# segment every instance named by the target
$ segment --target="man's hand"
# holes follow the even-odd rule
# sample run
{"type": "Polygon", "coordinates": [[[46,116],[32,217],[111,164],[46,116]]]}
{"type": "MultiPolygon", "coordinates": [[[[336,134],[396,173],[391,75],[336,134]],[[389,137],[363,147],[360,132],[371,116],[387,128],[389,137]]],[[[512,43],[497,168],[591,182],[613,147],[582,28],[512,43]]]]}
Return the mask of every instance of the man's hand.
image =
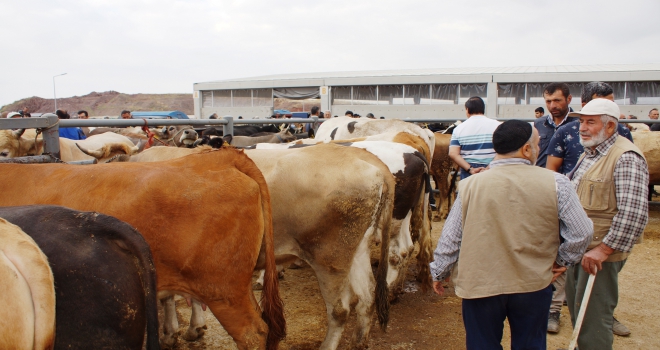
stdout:
{"type": "Polygon", "coordinates": [[[559,276],[567,270],[567,268],[559,265],[555,262],[554,262],[552,267],[553,277],[551,283],[554,283],[559,276]]]}
{"type": "Polygon", "coordinates": [[[582,266],[585,272],[594,275],[600,270],[602,270],[602,264],[614,251],[613,249],[602,243],[597,246],[591,250],[586,253],[583,257],[582,262],[582,266]]]}
{"type": "Polygon", "coordinates": [[[434,292],[440,296],[443,296],[444,292],[444,288],[442,284],[442,281],[433,281],[433,288],[434,292]]]}

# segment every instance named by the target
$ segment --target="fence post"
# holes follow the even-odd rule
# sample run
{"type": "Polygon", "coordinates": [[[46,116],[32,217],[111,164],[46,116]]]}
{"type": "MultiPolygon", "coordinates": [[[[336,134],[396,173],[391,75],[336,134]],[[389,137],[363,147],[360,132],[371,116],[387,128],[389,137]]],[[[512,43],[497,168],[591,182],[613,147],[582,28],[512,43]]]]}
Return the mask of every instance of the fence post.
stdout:
{"type": "Polygon", "coordinates": [[[233,121],[233,117],[229,116],[225,116],[224,119],[227,120],[227,124],[223,125],[223,136],[230,135],[234,136],[232,135],[234,134],[233,121]]]}
{"type": "Polygon", "coordinates": [[[58,121],[59,120],[57,116],[51,113],[46,114],[42,117],[46,117],[50,126],[44,130],[43,134],[44,148],[44,153],[49,154],[57,158],[60,158],[59,128],[58,121]]]}

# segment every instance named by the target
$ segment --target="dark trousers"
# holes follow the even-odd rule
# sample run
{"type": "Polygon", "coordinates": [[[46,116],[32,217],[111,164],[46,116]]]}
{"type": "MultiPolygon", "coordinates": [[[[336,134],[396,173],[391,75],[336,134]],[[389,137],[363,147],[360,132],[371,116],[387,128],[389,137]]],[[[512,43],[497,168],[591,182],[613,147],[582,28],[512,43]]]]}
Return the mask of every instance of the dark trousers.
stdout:
{"type": "Polygon", "coordinates": [[[505,318],[509,320],[511,332],[511,350],[519,350],[546,349],[546,337],[549,309],[552,297],[552,286],[551,285],[539,291],[526,293],[506,294],[476,299],[463,299],[462,304],[463,319],[466,332],[466,344],[467,350],[479,350],[502,349],[501,343],[505,318]]]}
{"type": "MultiPolygon", "coordinates": [[[[472,175],[463,169],[460,169],[460,179],[462,180],[472,175]]],[[[483,168],[488,166],[488,165],[472,163],[467,163],[473,168],[483,168]]]]}

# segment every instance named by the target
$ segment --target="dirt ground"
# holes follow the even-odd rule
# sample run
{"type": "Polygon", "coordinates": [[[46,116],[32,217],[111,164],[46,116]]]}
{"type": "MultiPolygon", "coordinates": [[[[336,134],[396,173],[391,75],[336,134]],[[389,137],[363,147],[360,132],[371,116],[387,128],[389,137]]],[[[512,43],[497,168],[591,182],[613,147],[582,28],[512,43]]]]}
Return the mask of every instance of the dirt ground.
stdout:
{"type": "MultiPolygon", "coordinates": [[[[414,281],[414,277],[410,275],[407,284],[407,292],[391,305],[390,322],[386,332],[379,330],[375,317],[369,344],[369,349],[464,349],[465,335],[461,315],[461,301],[449,287],[444,297],[439,297],[430,292],[422,292],[414,281]]],[[[614,349],[660,349],[660,322],[657,318],[660,310],[660,295],[658,285],[660,278],[660,212],[652,211],[645,233],[644,243],[637,246],[620,275],[620,300],[614,315],[632,331],[630,337],[614,337],[614,349]]],[[[295,270],[286,270],[285,277],[281,281],[281,294],[284,300],[288,331],[288,338],[281,344],[280,349],[299,350],[318,349],[325,336],[326,328],[326,312],[313,270],[308,267],[295,270]]],[[[210,312],[205,312],[208,330],[202,338],[193,342],[187,342],[180,337],[177,349],[236,349],[234,343],[210,312]]],[[[568,311],[565,306],[561,318],[561,329],[558,335],[548,335],[548,349],[567,348],[572,331],[568,311]]],[[[177,298],[177,310],[182,333],[187,328],[190,312],[183,299],[177,298]]],[[[345,329],[339,348],[346,349],[355,324],[354,317],[345,329]]],[[[433,241],[437,242],[442,229],[443,222],[433,222],[433,241]]],[[[506,325],[502,347],[510,349],[510,336],[506,325]]]]}

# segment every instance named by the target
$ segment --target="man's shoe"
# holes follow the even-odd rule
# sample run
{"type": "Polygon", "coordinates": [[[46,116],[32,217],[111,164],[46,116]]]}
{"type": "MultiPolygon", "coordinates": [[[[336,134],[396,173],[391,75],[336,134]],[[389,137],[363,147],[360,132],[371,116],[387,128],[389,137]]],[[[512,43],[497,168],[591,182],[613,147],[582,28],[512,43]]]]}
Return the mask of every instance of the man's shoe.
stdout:
{"type": "Polygon", "coordinates": [[[549,315],[548,321],[547,332],[555,334],[559,332],[560,317],[560,313],[558,312],[551,312],[549,315]]]}
{"type": "Polygon", "coordinates": [[[621,323],[615,318],[613,318],[613,324],[612,331],[613,329],[613,334],[620,336],[628,336],[632,333],[631,332],[626,326],[621,323]]]}

